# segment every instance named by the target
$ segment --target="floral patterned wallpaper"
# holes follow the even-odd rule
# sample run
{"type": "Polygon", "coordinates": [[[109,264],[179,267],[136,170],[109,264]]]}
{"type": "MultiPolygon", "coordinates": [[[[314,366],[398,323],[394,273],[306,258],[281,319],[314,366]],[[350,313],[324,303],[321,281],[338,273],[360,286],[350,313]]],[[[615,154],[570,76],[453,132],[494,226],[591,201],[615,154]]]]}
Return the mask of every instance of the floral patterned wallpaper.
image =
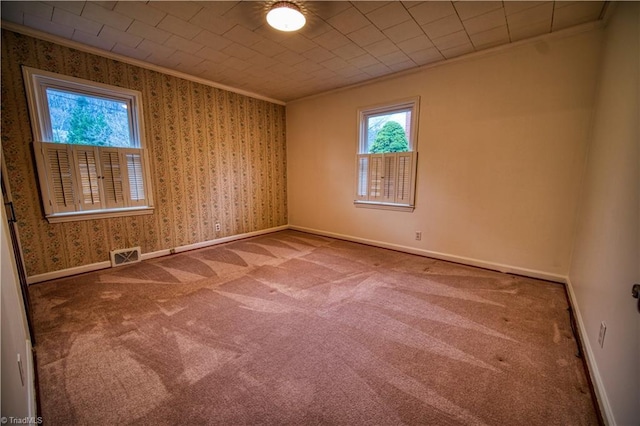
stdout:
{"type": "Polygon", "coordinates": [[[146,253],[287,224],[285,117],[285,107],[91,54],[2,29],[2,119],[1,126],[2,148],[8,171],[9,184],[13,194],[25,264],[28,276],[109,260],[109,250],[139,245],[146,253]],[[153,180],[155,212],[150,215],[49,224],[43,216],[31,143],[32,136],[21,65],[142,91],[146,142],[153,180]],[[221,223],[221,232],[215,232],[215,222],[221,223]]]}

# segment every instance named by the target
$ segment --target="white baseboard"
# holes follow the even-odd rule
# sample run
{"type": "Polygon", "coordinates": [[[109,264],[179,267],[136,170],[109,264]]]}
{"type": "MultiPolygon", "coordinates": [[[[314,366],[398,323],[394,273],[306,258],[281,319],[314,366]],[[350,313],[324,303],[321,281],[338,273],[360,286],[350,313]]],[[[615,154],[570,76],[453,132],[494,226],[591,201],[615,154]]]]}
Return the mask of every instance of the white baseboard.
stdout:
{"type": "Polygon", "coordinates": [[[613,414],[597,364],[595,362],[595,356],[593,352],[593,347],[588,337],[587,331],[585,326],[570,278],[566,276],[566,286],[570,301],[578,328],[578,332],[587,367],[596,395],[597,402],[599,406],[605,425],[616,425],[613,414]]]}
{"type": "MultiPolygon", "coordinates": [[[[211,246],[251,237],[289,229],[288,225],[275,227],[241,234],[234,235],[192,244],[142,254],[141,259],[144,260],[168,255],[211,246]]],[[[27,277],[27,283],[32,284],[55,279],[62,278],[83,273],[90,272],[111,267],[111,261],[104,261],[90,264],[34,275],[27,277]]]]}
{"type": "Polygon", "coordinates": [[[373,240],[347,235],[292,225],[288,228],[295,230],[360,243],[428,257],[497,271],[504,273],[509,273],[550,281],[566,284],[566,276],[562,275],[497,263],[466,257],[443,253],[373,240]]]}

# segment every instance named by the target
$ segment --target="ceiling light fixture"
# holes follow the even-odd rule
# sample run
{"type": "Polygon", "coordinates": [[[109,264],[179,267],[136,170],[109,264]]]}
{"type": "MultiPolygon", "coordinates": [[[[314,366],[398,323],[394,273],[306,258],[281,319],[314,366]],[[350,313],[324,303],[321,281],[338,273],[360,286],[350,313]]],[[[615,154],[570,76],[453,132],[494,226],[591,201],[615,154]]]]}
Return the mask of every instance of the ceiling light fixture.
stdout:
{"type": "Polygon", "coordinates": [[[278,30],[288,32],[296,31],[302,28],[305,24],[306,20],[299,7],[294,3],[287,1],[281,1],[275,3],[268,12],[266,18],[269,25],[278,30]]]}

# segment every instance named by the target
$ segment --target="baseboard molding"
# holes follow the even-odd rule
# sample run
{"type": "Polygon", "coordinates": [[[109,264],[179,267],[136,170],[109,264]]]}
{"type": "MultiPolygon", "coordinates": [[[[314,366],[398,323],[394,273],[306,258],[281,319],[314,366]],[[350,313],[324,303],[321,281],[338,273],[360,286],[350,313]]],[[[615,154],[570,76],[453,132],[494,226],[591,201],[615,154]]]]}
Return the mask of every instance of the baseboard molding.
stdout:
{"type": "Polygon", "coordinates": [[[504,273],[508,273],[565,284],[566,282],[566,276],[552,273],[497,263],[466,257],[449,254],[389,243],[381,241],[373,240],[347,235],[293,225],[289,225],[289,229],[355,242],[394,250],[447,261],[498,271],[504,273]]]}
{"type": "Polygon", "coordinates": [[[591,378],[600,412],[603,418],[605,425],[616,425],[615,421],[610,403],[607,396],[599,369],[595,361],[595,356],[588,335],[573,288],[570,277],[566,277],[566,286],[572,308],[574,313],[574,317],[578,327],[578,332],[582,349],[582,353],[584,354],[588,372],[591,378]]]}
{"type": "MultiPolygon", "coordinates": [[[[142,254],[141,259],[145,260],[182,252],[211,246],[247,238],[279,231],[289,229],[288,225],[275,227],[241,234],[234,235],[192,244],[142,254]]],[[[29,285],[37,283],[84,273],[110,268],[111,264],[110,260],[91,264],[34,275],[27,277],[27,282],[29,285]]]]}

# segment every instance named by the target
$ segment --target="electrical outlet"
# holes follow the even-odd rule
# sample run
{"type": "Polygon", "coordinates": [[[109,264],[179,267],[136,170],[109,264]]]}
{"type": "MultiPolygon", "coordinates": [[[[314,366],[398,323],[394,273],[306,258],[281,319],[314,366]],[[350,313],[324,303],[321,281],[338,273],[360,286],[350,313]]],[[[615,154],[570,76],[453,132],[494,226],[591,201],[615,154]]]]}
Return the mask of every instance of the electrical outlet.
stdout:
{"type": "Polygon", "coordinates": [[[603,348],[606,330],[606,326],[605,322],[601,322],[598,340],[598,342],[601,348],[603,348]]]}
{"type": "Polygon", "coordinates": [[[422,237],[422,232],[420,231],[416,231],[415,236],[415,240],[420,241],[422,237]]]}
{"type": "Polygon", "coordinates": [[[216,223],[215,226],[215,231],[219,232],[220,230],[221,232],[221,227],[220,223],[216,223]]]}

